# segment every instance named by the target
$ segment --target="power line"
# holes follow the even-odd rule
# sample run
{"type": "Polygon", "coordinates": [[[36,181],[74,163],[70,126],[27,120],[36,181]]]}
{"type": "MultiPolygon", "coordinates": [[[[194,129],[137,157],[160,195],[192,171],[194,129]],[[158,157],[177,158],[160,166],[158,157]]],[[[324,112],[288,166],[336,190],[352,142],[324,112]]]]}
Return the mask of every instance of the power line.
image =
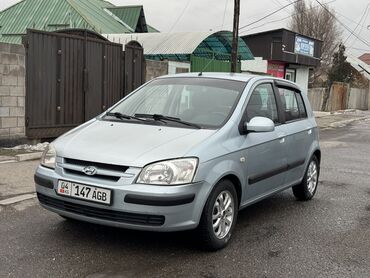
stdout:
{"type": "Polygon", "coordinates": [[[224,26],[226,15],[228,3],[228,0],[225,0],[225,4],[223,18],[221,28],[222,31],[224,26]]]}
{"type": "Polygon", "coordinates": [[[278,9],[266,15],[261,18],[250,23],[239,28],[239,30],[240,30],[255,24],[273,15],[298,2],[303,1],[301,0],[297,0],[295,1],[285,5],[278,9]]]}
{"type": "Polygon", "coordinates": [[[163,41],[159,43],[159,44],[155,46],[154,50],[158,50],[158,48],[159,48],[167,42],[171,35],[171,33],[174,28],[178,23],[183,16],[185,12],[190,4],[192,0],[188,0],[186,4],[182,10],[180,14],[169,30],[167,34],[163,40],[163,41]]]}
{"type": "MultiPolygon", "coordinates": [[[[364,18],[365,18],[366,21],[365,15],[367,15],[368,9],[370,5],[370,2],[368,5],[367,3],[366,10],[365,8],[364,12],[361,17],[354,30],[355,33],[357,29],[360,25],[364,18]]],[[[353,34],[349,34],[343,44],[347,44],[346,43],[350,38],[352,35],[353,34]]],[[[360,33],[359,34],[360,36],[360,33]]]]}
{"type": "Polygon", "coordinates": [[[350,46],[345,48],[357,50],[360,51],[370,52],[370,47],[369,49],[359,48],[350,46]]]}
{"type": "Polygon", "coordinates": [[[190,4],[192,0],[188,0],[188,1],[181,12],[177,19],[174,23],[170,29],[171,30],[167,33],[171,33],[173,29],[178,23],[183,16],[185,12],[190,4]]]}
{"type": "MultiPolygon", "coordinates": [[[[297,12],[299,13],[292,14],[286,17],[270,21],[243,31],[244,34],[252,30],[259,28],[268,24],[274,23],[286,20],[297,15],[299,15],[301,14],[317,8],[321,6],[319,5],[303,10],[302,12],[297,12]]],[[[334,2],[338,0],[333,0],[328,2],[324,3],[326,4],[329,4],[334,2]]],[[[288,1],[290,0],[285,0],[288,1]]]]}
{"type": "Polygon", "coordinates": [[[370,47],[370,43],[365,40],[359,36],[352,30],[346,25],[339,20],[329,9],[318,0],[315,0],[318,4],[326,10],[334,19],[348,31],[359,40],[365,44],[366,45],[370,47]]]}
{"type": "MultiPolygon", "coordinates": [[[[341,12],[336,11],[336,15],[337,14],[341,17],[342,17],[347,20],[353,23],[357,24],[358,22],[355,21],[349,17],[345,15],[340,13],[341,12]]],[[[362,25],[360,25],[360,28],[363,29],[368,29],[368,26],[362,25]]]]}

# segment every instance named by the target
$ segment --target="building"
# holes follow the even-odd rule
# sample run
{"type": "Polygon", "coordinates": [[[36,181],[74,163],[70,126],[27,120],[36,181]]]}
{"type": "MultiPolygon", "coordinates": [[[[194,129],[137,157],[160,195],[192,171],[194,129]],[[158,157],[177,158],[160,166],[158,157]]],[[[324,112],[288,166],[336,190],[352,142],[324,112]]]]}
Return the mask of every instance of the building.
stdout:
{"type": "Polygon", "coordinates": [[[370,53],[366,53],[362,55],[359,57],[360,60],[368,65],[370,65],[370,53]]]}
{"type": "Polygon", "coordinates": [[[147,24],[143,7],[141,6],[128,6],[118,7],[106,1],[100,0],[24,0],[0,12],[0,42],[14,43],[18,44],[21,43],[22,37],[28,28],[47,31],[52,31],[71,28],[86,29],[102,34],[105,33],[138,33],[157,32],[159,31],[147,24]]]}
{"type": "MultiPolygon", "coordinates": [[[[105,34],[104,36],[110,41],[118,43],[125,44],[133,40],[137,41],[143,46],[146,59],[158,61],[170,61],[170,64],[178,63],[190,64],[189,70],[193,72],[205,71],[220,72],[230,72],[230,63],[232,44],[232,33],[228,31],[221,31],[217,32],[193,32],[171,33],[150,33],[128,34],[105,34]]],[[[240,70],[240,61],[249,60],[253,60],[254,58],[252,53],[244,41],[239,37],[239,47],[238,51],[239,59],[239,72],[240,70]]],[[[175,70],[168,70],[169,74],[177,71],[175,70]]]]}
{"type": "Polygon", "coordinates": [[[318,66],[320,62],[322,41],[296,33],[286,29],[278,29],[265,32],[248,35],[241,37],[248,46],[255,57],[261,57],[267,61],[266,73],[280,78],[284,78],[295,82],[305,89],[308,89],[309,73],[310,69],[318,66]]]}

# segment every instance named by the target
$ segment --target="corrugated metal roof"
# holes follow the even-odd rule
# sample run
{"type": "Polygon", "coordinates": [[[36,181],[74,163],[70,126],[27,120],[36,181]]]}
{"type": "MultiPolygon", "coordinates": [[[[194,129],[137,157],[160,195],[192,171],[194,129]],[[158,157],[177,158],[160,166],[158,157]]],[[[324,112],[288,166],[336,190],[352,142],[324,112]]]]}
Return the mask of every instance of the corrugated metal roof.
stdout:
{"type": "Polygon", "coordinates": [[[123,7],[114,7],[108,8],[111,12],[119,18],[134,30],[136,30],[137,25],[139,20],[140,14],[143,9],[143,6],[127,6],[123,7]]]}
{"type": "Polygon", "coordinates": [[[114,7],[111,3],[101,0],[24,0],[6,9],[0,13],[0,41],[12,43],[21,43],[21,35],[26,33],[27,28],[49,31],[70,28],[85,28],[100,33],[119,33],[132,32],[131,28],[113,17],[109,13],[106,9],[114,7]]]}
{"type": "MultiPolygon", "coordinates": [[[[138,41],[143,46],[145,55],[185,55],[194,54],[199,55],[216,53],[229,55],[231,52],[232,33],[228,31],[222,31],[220,32],[193,32],[171,33],[143,33],[121,34],[107,34],[103,35],[110,41],[125,44],[133,40],[138,41]]],[[[243,40],[239,37],[239,49],[238,54],[241,56],[242,60],[250,60],[254,59],[253,55],[243,40]]]]}
{"type": "Polygon", "coordinates": [[[132,40],[138,41],[144,48],[144,54],[148,55],[163,54],[192,54],[199,44],[209,36],[213,34],[213,32],[182,32],[180,33],[143,33],[121,34],[113,34],[103,35],[112,42],[116,42],[124,44],[132,40]]]}
{"type": "Polygon", "coordinates": [[[108,8],[105,1],[97,0],[67,0],[74,9],[92,26],[96,32],[101,33],[105,33],[110,32],[114,33],[129,32],[133,32],[123,24],[114,19],[105,9],[108,8]]]}
{"type": "Polygon", "coordinates": [[[363,76],[370,80],[370,65],[367,64],[363,61],[358,58],[354,57],[347,57],[347,60],[351,65],[354,68],[359,72],[363,74],[363,76]]]}

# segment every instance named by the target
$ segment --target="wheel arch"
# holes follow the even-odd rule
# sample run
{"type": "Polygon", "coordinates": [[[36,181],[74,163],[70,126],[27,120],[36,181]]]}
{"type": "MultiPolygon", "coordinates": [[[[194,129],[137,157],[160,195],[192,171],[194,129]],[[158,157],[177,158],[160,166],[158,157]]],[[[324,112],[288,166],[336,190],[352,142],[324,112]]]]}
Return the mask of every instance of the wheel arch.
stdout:
{"type": "Polygon", "coordinates": [[[315,155],[318,160],[320,166],[321,163],[321,150],[320,149],[316,149],[313,153],[314,157],[315,155]]]}
{"type": "Polygon", "coordinates": [[[229,180],[234,186],[237,194],[238,202],[238,206],[240,206],[242,197],[242,187],[241,182],[238,176],[234,174],[230,173],[227,174],[219,179],[215,184],[216,187],[218,183],[224,180],[229,180]]]}

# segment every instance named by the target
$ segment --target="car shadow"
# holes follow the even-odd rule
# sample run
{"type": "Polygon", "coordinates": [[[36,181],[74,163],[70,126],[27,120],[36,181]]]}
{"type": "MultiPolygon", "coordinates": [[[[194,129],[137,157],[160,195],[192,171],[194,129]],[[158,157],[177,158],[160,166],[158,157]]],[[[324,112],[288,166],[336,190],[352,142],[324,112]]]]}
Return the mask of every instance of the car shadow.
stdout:
{"type": "MultiPolygon", "coordinates": [[[[60,234],[63,234],[63,239],[67,242],[74,242],[77,240],[79,244],[99,245],[103,245],[107,248],[120,250],[124,249],[149,250],[154,253],[158,251],[169,253],[179,250],[183,250],[183,252],[203,252],[204,250],[200,247],[199,242],[195,231],[188,231],[167,233],[140,231],[110,227],[72,220],[64,220],[61,217],[54,232],[57,233],[56,237],[60,239],[60,234]]],[[[293,196],[287,192],[283,192],[252,205],[239,212],[237,223],[235,229],[234,241],[238,241],[238,234],[249,233],[251,238],[258,236],[255,229],[248,229],[257,225],[271,226],[275,218],[280,215],[283,215],[292,210],[292,205],[297,204],[293,196]]]]}

